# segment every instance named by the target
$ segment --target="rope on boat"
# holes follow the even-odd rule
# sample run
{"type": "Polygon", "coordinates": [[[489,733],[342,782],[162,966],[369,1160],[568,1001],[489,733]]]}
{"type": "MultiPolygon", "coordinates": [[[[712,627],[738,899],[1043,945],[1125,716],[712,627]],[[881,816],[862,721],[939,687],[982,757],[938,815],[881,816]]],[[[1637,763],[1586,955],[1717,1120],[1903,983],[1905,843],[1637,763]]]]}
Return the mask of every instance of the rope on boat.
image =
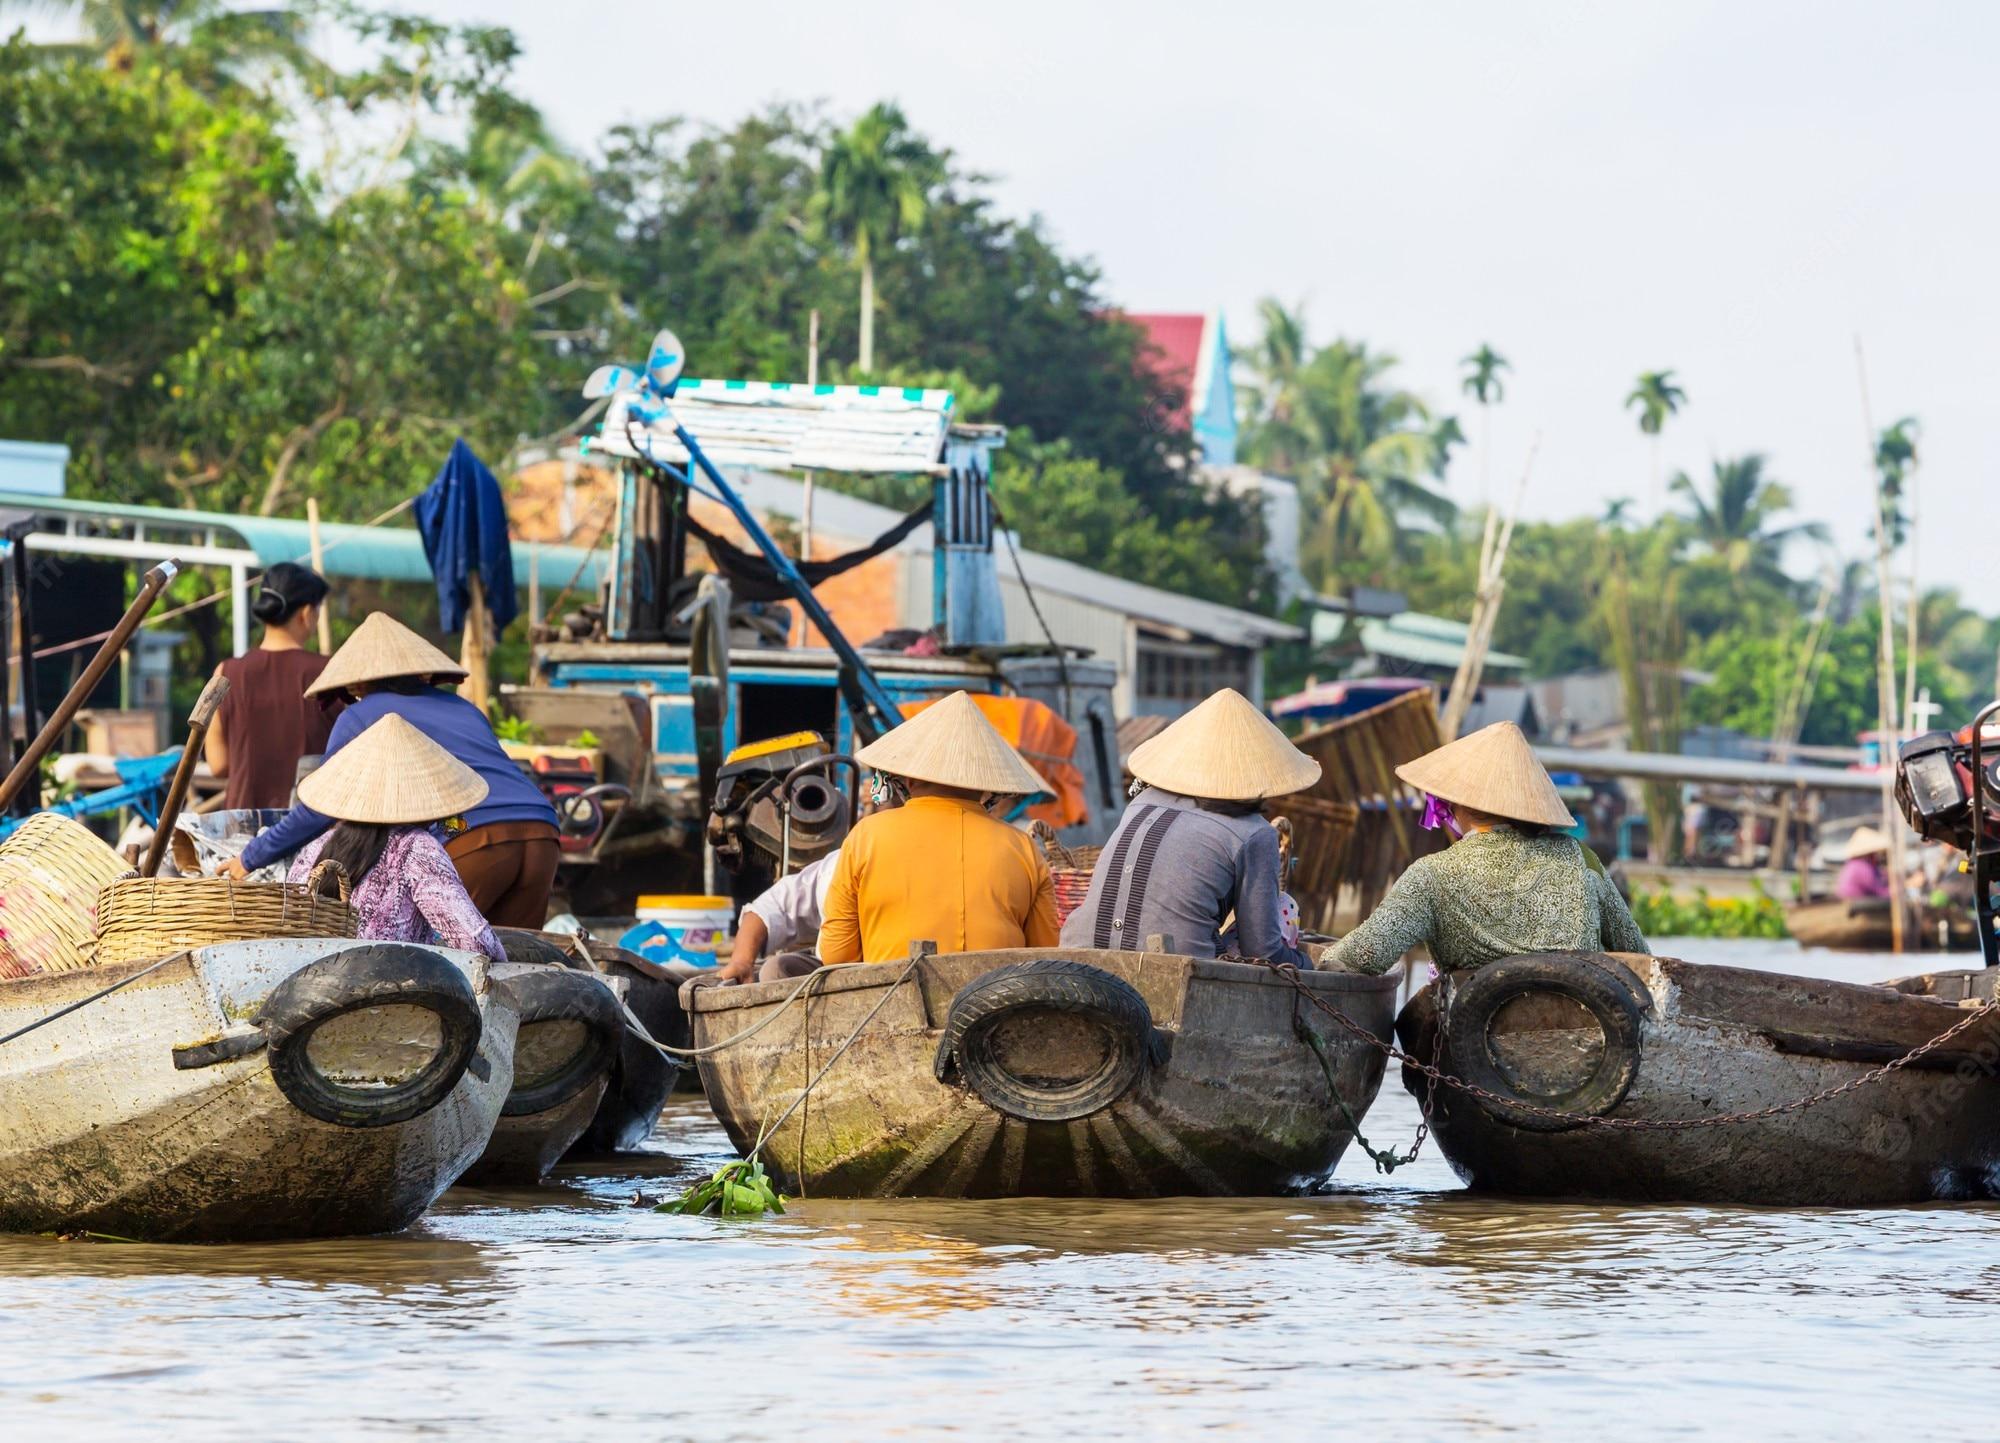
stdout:
{"type": "Polygon", "coordinates": [[[139,971],[97,992],[85,997],[12,1032],[0,1037],[0,1046],[58,1020],[114,993],[175,961],[185,958],[186,952],[176,952],[158,960],[139,971]]]}
{"type": "Polygon", "coordinates": [[[1434,1088],[1441,1085],[1480,1100],[1569,1125],[1625,1131],[1684,1131],[1766,1120],[1809,1109],[1882,1080],[1915,1063],[1986,1018],[2000,1012],[2000,995],[1982,1004],[1944,1032],[1858,1077],[1799,1099],[1756,1110],[1683,1119],[1642,1119],[1578,1114],[1502,1096],[1446,1072],[1385,1041],[1304,986],[1296,965],[1263,961],[1263,965],[1287,978],[1299,996],[1376,1050],[1427,1077],[1434,1088]]]}
{"type": "MultiPolygon", "coordinates": [[[[623,1013],[628,1026],[640,1040],[671,1060],[708,1056],[727,1051],[754,1036],[779,1019],[801,996],[814,988],[832,970],[824,967],[806,975],[771,1015],[755,1025],[720,1042],[706,1047],[681,1048],[660,1042],[654,1038],[626,1003],[613,992],[613,1000],[623,1013]]],[[[576,947],[590,967],[583,973],[601,982],[610,990],[608,975],[595,970],[596,963],[582,938],[576,938],[576,947]]]]}

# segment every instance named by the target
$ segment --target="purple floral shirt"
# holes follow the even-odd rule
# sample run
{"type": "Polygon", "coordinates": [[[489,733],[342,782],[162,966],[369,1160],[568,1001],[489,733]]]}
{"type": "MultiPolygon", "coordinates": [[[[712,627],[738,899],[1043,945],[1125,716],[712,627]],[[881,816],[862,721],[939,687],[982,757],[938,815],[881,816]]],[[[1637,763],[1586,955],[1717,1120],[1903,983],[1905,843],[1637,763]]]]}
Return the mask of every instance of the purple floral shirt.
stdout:
{"type": "MultiPolygon", "coordinates": [[[[380,859],[354,890],[350,900],[358,915],[360,938],[371,940],[422,942],[482,953],[497,961],[506,961],[504,950],[490,925],[475,907],[441,841],[428,827],[396,827],[380,859]]],[[[297,853],[287,880],[303,884],[320,856],[331,832],[314,839],[297,853]]]]}

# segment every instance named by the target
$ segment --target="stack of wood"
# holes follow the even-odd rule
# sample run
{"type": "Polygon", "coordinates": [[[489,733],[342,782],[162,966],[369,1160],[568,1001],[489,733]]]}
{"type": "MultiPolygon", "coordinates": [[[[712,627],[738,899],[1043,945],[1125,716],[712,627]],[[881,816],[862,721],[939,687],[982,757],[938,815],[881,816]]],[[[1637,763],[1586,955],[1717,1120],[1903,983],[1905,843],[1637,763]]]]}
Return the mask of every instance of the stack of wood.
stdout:
{"type": "Polygon", "coordinates": [[[1418,857],[1442,848],[1449,838],[1421,829],[1422,797],[1395,777],[1394,768],[1444,744],[1433,691],[1424,689],[1308,732],[1297,739],[1297,746],[1321,764],[1322,778],[1308,794],[1279,804],[1298,831],[1297,853],[1301,860],[1291,886],[1307,931],[1341,931],[1371,911],[1402,871],[1418,857]],[[1334,834],[1345,830],[1344,843],[1334,834]]]}

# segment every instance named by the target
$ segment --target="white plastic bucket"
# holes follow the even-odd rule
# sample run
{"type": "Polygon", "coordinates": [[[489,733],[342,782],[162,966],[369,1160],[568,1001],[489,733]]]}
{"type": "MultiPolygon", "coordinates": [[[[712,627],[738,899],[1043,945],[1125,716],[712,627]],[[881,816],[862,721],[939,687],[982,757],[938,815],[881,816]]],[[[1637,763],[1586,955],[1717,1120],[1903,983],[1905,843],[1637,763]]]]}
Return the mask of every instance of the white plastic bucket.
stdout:
{"type": "Polygon", "coordinates": [[[727,943],[735,919],[735,906],[729,897],[693,894],[640,896],[635,916],[640,923],[657,922],[672,934],[674,949],[686,960],[702,965],[713,965],[718,951],[727,943]]]}

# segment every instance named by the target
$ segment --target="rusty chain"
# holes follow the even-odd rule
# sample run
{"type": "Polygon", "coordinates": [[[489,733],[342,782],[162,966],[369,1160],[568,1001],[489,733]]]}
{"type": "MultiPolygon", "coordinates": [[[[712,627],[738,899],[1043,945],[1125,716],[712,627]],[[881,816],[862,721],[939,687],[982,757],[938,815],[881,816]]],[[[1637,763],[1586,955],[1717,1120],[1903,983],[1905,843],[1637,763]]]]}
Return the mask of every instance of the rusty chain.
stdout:
{"type": "MultiPolygon", "coordinates": [[[[1756,1110],[1683,1119],[1620,1118],[1579,1114],[1507,1097],[1459,1078],[1388,1043],[1306,988],[1294,964],[1265,962],[1267,967],[1287,978],[1299,996],[1358,1038],[1429,1079],[1429,1095],[1440,1085],[1509,1110],[1575,1126],[1625,1131],[1683,1131],[1768,1120],[1812,1108],[1882,1080],[1912,1065],[2000,1009],[2000,996],[1979,1006],[1943,1033],[1858,1077],[1800,1099],[1756,1110]]],[[[1430,1116],[1427,1104],[1425,1118],[1426,1130],[1430,1116]]]]}

